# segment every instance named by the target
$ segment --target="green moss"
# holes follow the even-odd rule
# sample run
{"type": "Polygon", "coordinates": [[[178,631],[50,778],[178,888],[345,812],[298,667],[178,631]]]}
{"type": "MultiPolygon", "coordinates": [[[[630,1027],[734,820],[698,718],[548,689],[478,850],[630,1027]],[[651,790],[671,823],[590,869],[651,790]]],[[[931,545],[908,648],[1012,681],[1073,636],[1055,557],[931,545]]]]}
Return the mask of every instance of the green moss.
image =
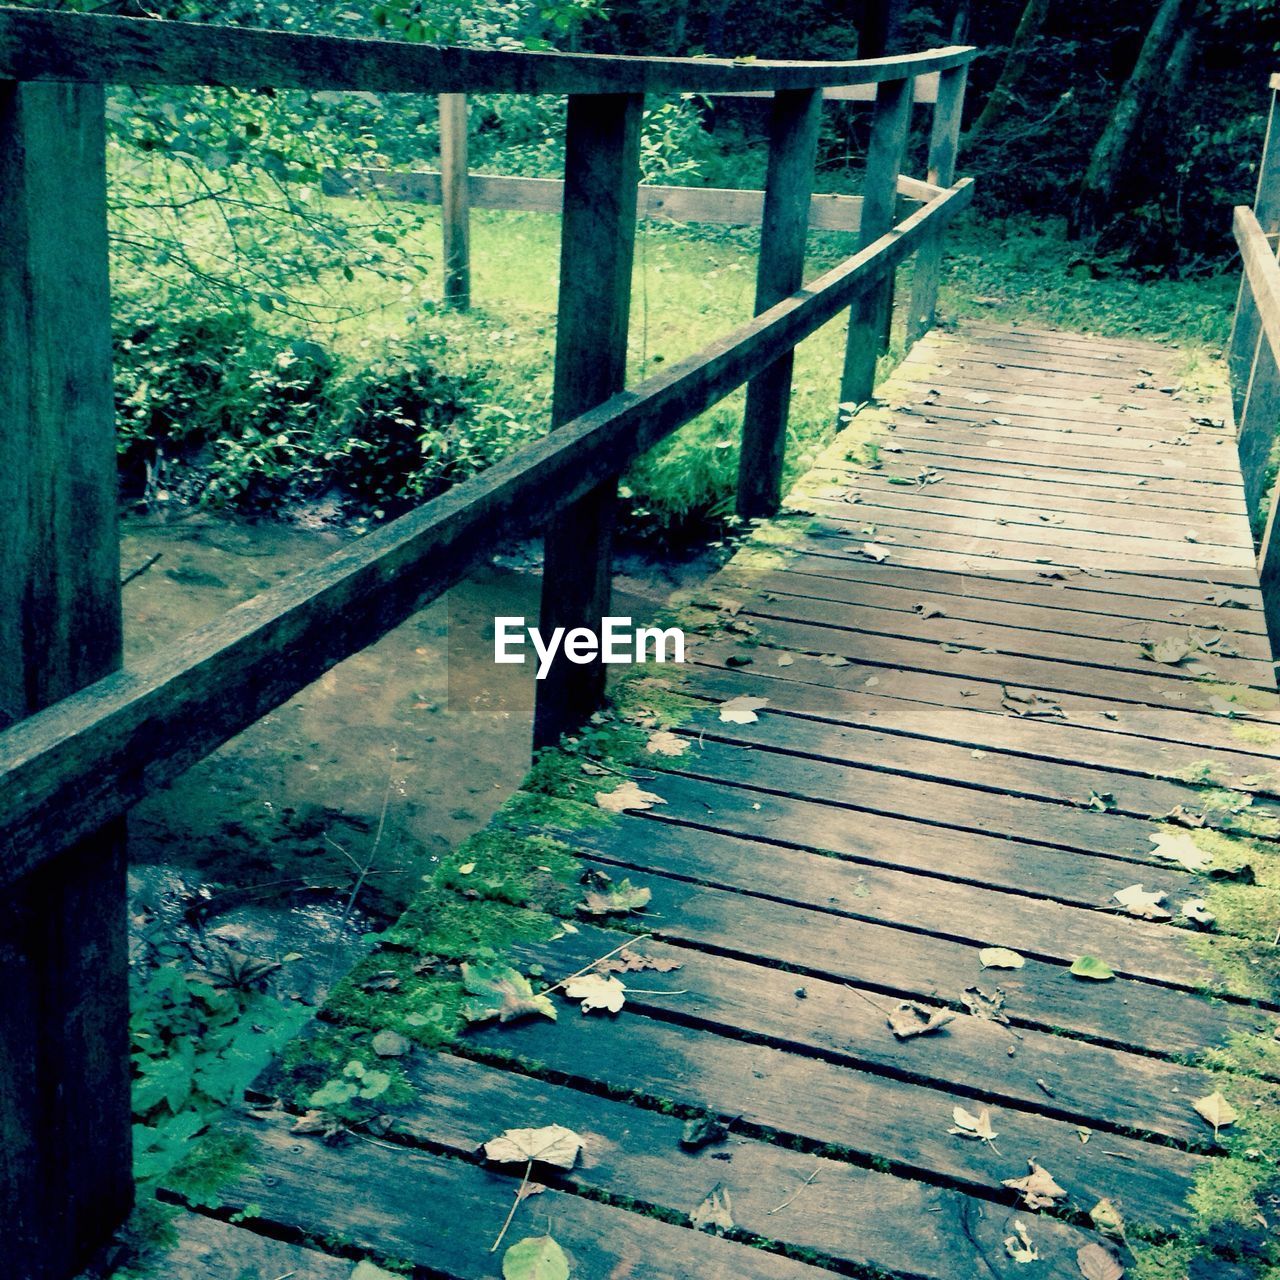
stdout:
{"type": "Polygon", "coordinates": [[[203,1139],[191,1153],[175,1166],[166,1179],[168,1189],[193,1204],[211,1208],[221,1207],[221,1191],[246,1169],[255,1149],[255,1143],[248,1135],[223,1133],[215,1131],[203,1139]]]}

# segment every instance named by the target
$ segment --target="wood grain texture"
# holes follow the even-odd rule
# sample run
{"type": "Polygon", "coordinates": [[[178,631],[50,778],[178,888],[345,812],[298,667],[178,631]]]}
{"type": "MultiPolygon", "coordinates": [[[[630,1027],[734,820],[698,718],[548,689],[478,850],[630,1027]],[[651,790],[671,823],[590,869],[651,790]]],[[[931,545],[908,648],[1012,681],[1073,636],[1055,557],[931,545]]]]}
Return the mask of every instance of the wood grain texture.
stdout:
{"type": "MultiPolygon", "coordinates": [[[[0,404],[0,538],[6,570],[0,579],[0,723],[14,724],[98,680],[121,664],[121,626],[107,253],[104,111],[101,87],[0,83],[0,223],[6,231],[0,262],[0,404]]],[[[102,815],[33,874],[7,886],[0,902],[0,966],[5,976],[5,998],[0,1004],[0,1208],[8,1267],[29,1280],[58,1280],[77,1271],[124,1217],[132,1201],[124,829],[114,815],[102,815]]]]}
{"type": "Polygon", "coordinates": [[[150,85],[182,84],[414,93],[661,93],[802,89],[880,82],[967,64],[978,50],[963,45],[903,56],[843,62],[774,62],[759,60],[654,58],[442,47],[403,41],[289,34],[258,29],[7,8],[0,10],[0,77],[17,80],[150,85]]]}
{"type": "Polygon", "coordinates": [[[468,110],[466,94],[442,94],[438,97],[441,172],[440,179],[443,266],[445,274],[443,296],[447,306],[460,311],[469,310],[471,298],[470,245],[470,216],[471,198],[468,162],[468,110]]]}

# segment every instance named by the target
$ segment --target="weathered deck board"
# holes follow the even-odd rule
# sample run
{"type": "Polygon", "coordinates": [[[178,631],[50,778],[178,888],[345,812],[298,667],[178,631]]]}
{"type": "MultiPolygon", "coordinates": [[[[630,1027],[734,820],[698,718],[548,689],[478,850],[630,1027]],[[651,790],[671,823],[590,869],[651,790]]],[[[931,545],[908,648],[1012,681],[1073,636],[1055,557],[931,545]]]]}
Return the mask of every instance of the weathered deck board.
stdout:
{"type": "MultiPolygon", "coordinates": [[[[497,1274],[486,1244],[506,1213],[515,1182],[478,1164],[476,1145],[505,1127],[560,1122],[588,1135],[587,1158],[517,1214],[526,1235],[551,1218],[581,1280],[599,1277],[802,1277],[823,1268],[934,1280],[1021,1275],[1003,1242],[1021,1221],[1040,1251],[1037,1276],[1077,1277],[1076,1250],[1093,1236],[1054,1216],[1021,1213],[1003,1185],[1035,1157],[1068,1191],[1067,1214],[1110,1198],[1134,1224],[1177,1230],[1194,1177],[1215,1157],[1213,1136],[1190,1102],[1218,1085],[1196,1062],[1234,1033],[1275,1017],[1217,963],[1247,945],[1229,932],[1205,937],[1121,913],[1112,894],[1139,881],[1177,906],[1204,891],[1203,879],[1153,857],[1151,839],[1172,810],[1204,807],[1198,774],[1253,791],[1252,817],[1280,825],[1280,713],[1233,451],[1213,412],[1178,387],[1169,352],[1153,345],[976,325],[959,335],[931,334],[885,390],[879,466],[860,471],[861,447],[837,440],[792,500],[811,519],[762,558],[738,557],[695,601],[709,628],[691,643],[683,687],[698,703],[678,757],[655,757],[641,780],[666,803],[569,836],[589,864],[650,888],[643,949],[682,966],[632,983],[621,1015],[583,1017],[567,1002],[558,1017],[472,1031],[454,1055],[404,1058],[415,1095],[389,1137],[335,1148],[290,1136],[284,1114],[241,1121],[259,1137],[257,1164],[230,1193],[228,1208],[253,1203],[262,1215],[239,1230],[319,1238],[337,1230],[356,1252],[401,1259],[456,1280],[497,1274]],[[885,1015],[902,998],[951,1009],[955,1020],[928,1040],[895,1040],[885,1015]],[[716,1183],[729,1189],[742,1242],[690,1230],[687,1217],[716,1183]],[[690,1110],[726,1118],[729,1139],[694,1154],[679,1147],[681,1116],[690,1110]],[[994,1148],[949,1134],[953,1107],[989,1107],[1000,1138],[994,1148]],[[1194,638],[1209,647],[1172,666],[1143,655],[1143,642],[1194,638]],[[1062,714],[1020,718],[1005,705],[1008,687],[1038,691],[1062,714]],[[720,722],[715,705],[740,694],[769,699],[753,724],[720,722]],[[966,1012],[971,988],[1003,995],[1008,1026],[966,1012]],[[1103,956],[1119,976],[1084,984],[1067,973],[1080,954],[1103,956]],[[978,951],[993,944],[1019,950],[1021,969],[983,969],[978,951]],[[889,555],[880,563],[861,551],[872,540],[889,555]]],[[[567,975],[625,941],[626,932],[579,923],[575,933],[519,952],[525,965],[567,975]]]]}

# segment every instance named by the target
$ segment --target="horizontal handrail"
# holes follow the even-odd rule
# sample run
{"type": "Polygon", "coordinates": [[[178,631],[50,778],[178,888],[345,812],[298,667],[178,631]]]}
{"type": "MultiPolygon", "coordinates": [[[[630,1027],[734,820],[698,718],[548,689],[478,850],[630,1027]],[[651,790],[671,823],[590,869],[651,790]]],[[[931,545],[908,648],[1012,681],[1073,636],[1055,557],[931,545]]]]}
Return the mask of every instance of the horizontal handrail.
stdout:
{"type": "Polygon", "coordinates": [[[964,65],[978,55],[975,47],[953,46],[909,55],[850,61],[782,61],[643,57],[442,47],[391,40],[282,33],[261,29],[0,7],[0,79],[145,85],[207,85],[246,88],[301,88],[314,90],[433,93],[653,93],[803,90],[903,79],[964,65]]]}
{"type": "Polygon", "coordinates": [[[1234,209],[1233,230],[1240,251],[1246,279],[1257,309],[1263,333],[1276,361],[1280,364],[1280,264],[1277,260],[1276,249],[1271,244],[1258,221],[1253,210],[1247,206],[1239,206],[1234,209]]]}
{"type": "Polygon", "coordinates": [[[696,354],[610,399],[454,489],[370,534],[132,668],[111,675],[0,733],[0,884],[12,883],[126,810],[149,791],[164,784],[348,656],[372,643],[444,591],[501,541],[529,534],[692,418],[752,378],[846,308],[970,202],[973,183],[967,178],[942,193],[856,255],[696,354]]]}

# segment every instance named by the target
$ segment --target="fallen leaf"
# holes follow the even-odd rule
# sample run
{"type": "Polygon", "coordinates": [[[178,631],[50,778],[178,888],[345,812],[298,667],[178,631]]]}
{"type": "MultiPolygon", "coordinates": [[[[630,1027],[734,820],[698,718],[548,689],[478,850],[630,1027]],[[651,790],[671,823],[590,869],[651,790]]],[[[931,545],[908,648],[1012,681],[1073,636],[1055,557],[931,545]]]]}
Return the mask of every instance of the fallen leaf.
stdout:
{"type": "Polygon", "coordinates": [[[833,668],[837,668],[849,665],[849,660],[841,655],[833,654],[826,654],[820,656],[818,660],[821,664],[833,668]]]}
{"type": "Polygon", "coordinates": [[[411,1046],[409,1041],[402,1035],[390,1029],[384,1029],[373,1036],[371,1044],[375,1054],[381,1057],[395,1057],[404,1056],[409,1050],[411,1046]]]}
{"type": "Polygon", "coordinates": [[[617,972],[637,972],[649,970],[660,972],[669,972],[683,967],[683,962],[668,958],[657,958],[648,956],[635,951],[631,948],[624,948],[617,954],[599,962],[595,967],[600,973],[617,972]]]}
{"type": "Polygon", "coordinates": [[[1098,792],[1091,789],[1086,802],[1088,808],[1101,812],[1108,812],[1113,811],[1118,807],[1115,795],[1109,792],[1098,792]]]}
{"type": "Polygon", "coordinates": [[[1002,1185],[1018,1191],[1026,1207],[1033,1210],[1051,1207],[1055,1201],[1066,1197],[1067,1191],[1057,1184],[1050,1174],[1033,1160],[1028,1160],[1030,1173],[1022,1178],[1003,1180],[1002,1185]]]}
{"type": "Polygon", "coordinates": [[[1148,920],[1169,920],[1173,915],[1163,904],[1166,894],[1162,891],[1145,891],[1143,884],[1139,883],[1127,887],[1114,893],[1112,898],[1123,907],[1128,914],[1148,920]]]}
{"type": "Polygon", "coordinates": [[[572,1169],[584,1144],[580,1134],[564,1126],[553,1124],[536,1128],[512,1128],[483,1143],[485,1158],[499,1164],[536,1162],[564,1170],[572,1169]]]}
{"type": "Polygon", "coordinates": [[[679,1142],[681,1147],[689,1151],[697,1151],[706,1146],[721,1142],[728,1136],[728,1129],[720,1120],[710,1117],[698,1117],[685,1120],[679,1142]]]}
{"type": "Polygon", "coordinates": [[[1031,1263],[1041,1258],[1031,1241],[1028,1233],[1021,1220],[1014,1220],[1014,1234],[1007,1237],[1003,1241],[1006,1252],[1017,1263],[1031,1263]]]}
{"type": "Polygon", "coordinates": [[[1211,857],[1197,845],[1193,837],[1184,833],[1157,832],[1148,838],[1155,847],[1151,851],[1151,855],[1159,860],[1173,862],[1190,871],[1204,870],[1211,863],[1211,857]]]}
{"type": "Polygon", "coordinates": [[[1198,646],[1178,637],[1167,637],[1157,642],[1145,642],[1140,646],[1143,657],[1163,665],[1178,666],[1198,651],[1198,646]]]}
{"type": "Polygon", "coordinates": [[[983,1108],[976,1116],[961,1106],[956,1105],[952,1111],[953,1125],[947,1132],[951,1134],[976,1139],[989,1143],[994,1141],[999,1135],[993,1129],[988,1108],[983,1108]]]}
{"type": "Polygon", "coordinates": [[[342,1121],[329,1112],[319,1109],[313,1109],[307,1111],[295,1121],[290,1130],[293,1134],[308,1135],[320,1135],[327,1138],[331,1138],[344,1131],[345,1127],[342,1121]]]}
{"type": "Polygon", "coordinates": [[[476,864],[473,862],[468,862],[470,863],[461,864],[457,869],[458,874],[466,876],[471,874],[474,872],[476,864]]]}
{"type": "Polygon", "coordinates": [[[687,751],[689,746],[689,740],[666,730],[662,730],[652,734],[645,745],[647,753],[670,757],[679,757],[687,751]]]}
{"type": "Polygon", "coordinates": [[[496,1017],[501,1024],[536,1014],[556,1020],[556,1009],[550,998],[542,994],[535,995],[527,978],[511,967],[492,963],[464,963],[461,969],[465,989],[472,998],[464,1001],[462,1007],[464,1017],[470,1022],[485,1021],[496,1017]]]}
{"type": "Polygon", "coordinates": [[[1208,930],[1213,928],[1216,922],[1216,917],[1208,911],[1206,901],[1202,898],[1192,898],[1183,903],[1180,912],[1181,917],[1197,928],[1208,930]]]}
{"type": "Polygon", "coordinates": [[[974,985],[965,989],[961,997],[962,1002],[972,1016],[1006,1025],[1009,1020],[1004,1011],[1005,995],[1001,989],[990,995],[974,985]]]}
{"type": "Polygon", "coordinates": [[[934,605],[929,605],[921,602],[914,605],[914,610],[922,619],[929,619],[946,616],[943,609],[934,605]]]}
{"type": "Polygon", "coordinates": [[[690,1216],[690,1221],[693,1227],[700,1230],[730,1230],[734,1227],[730,1191],[721,1183],[717,1183],[690,1216]]]}
{"type": "Polygon", "coordinates": [[[888,1016],[887,1022],[897,1039],[908,1039],[935,1032],[954,1019],[954,1012],[943,1008],[930,1008],[911,1001],[905,1001],[899,1003],[888,1016]]]}
{"type": "Polygon", "coordinates": [[[598,915],[631,913],[643,910],[651,900],[651,891],[648,887],[632,885],[628,878],[618,884],[589,890],[578,908],[586,914],[598,915]]]}
{"type": "Polygon", "coordinates": [[[891,553],[889,549],[876,543],[863,543],[857,549],[863,556],[878,563],[882,563],[888,559],[891,553]]]}
{"type": "Polygon", "coordinates": [[[647,810],[658,804],[666,804],[665,800],[659,795],[642,790],[634,781],[628,780],[611,792],[596,792],[595,797],[598,806],[608,811],[620,813],[630,809],[647,810]]]}
{"type": "Polygon", "coordinates": [[[985,394],[973,392],[966,392],[964,398],[972,403],[980,405],[991,402],[992,397],[985,394]]]}
{"type": "Polygon", "coordinates": [[[1065,713],[1059,703],[1035,691],[1007,686],[1002,686],[1002,705],[1005,710],[1014,715],[1022,717],[1058,717],[1065,718],[1065,713]]]}
{"type": "Polygon", "coordinates": [[[794,655],[787,653],[783,653],[777,657],[777,665],[780,667],[788,667],[794,664],[795,660],[794,655]]]}
{"type": "Polygon", "coordinates": [[[1189,809],[1182,804],[1173,807],[1165,816],[1163,820],[1172,824],[1194,829],[1204,827],[1206,823],[1205,815],[1201,812],[1189,809]]]}
{"type": "Polygon", "coordinates": [[[1213,1127],[1216,1140],[1219,1129],[1233,1124],[1238,1117],[1238,1113],[1218,1090],[1193,1102],[1192,1106],[1201,1117],[1213,1127]]]}
{"type": "Polygon", "coordinates": [[[563,988],[566,998],[581,1001],[581,1010],[585,1014],[595,1010],[605,1010],[611,1013],[619,1013],[625,1003],[625,987],[618,979],[594,973],[588,973],[568,980],[563,988]]]}
{"type": "Polygon", "coordinates": [[[1095,1242],[1089,1242],[1077,1251],[1077,1265],[1085,1280],[1122,1280],[1124,1269],[1108,1249],[1095,1242]]]}
{"type": "Polygon", "coordinates": [[[719,705],[719,721],[727,723],[744,724],[755,723],[758,719],[756,711],[768,705],[769,699],[741,695],[719,705]]]}
{"type": "Polygon", "coordinates": [[[1011,949],[1003,947],[990,947],[982,949],[979,953],[979,959],[983,968],[1019,969],[1024,966],[1025,960],[1023,956],[1011,949]]]}
{"type": "Polygon", "coordinates": [[[1099,981],[1104,981],[1114,979],[1115,975],[1111,968],[1103,961],[1095,957],[1086,955],[1079,958],[1071,965],[1069,972],[1075,977],[1099,981]]]}
{"type": "Polygon", "coordinates": [[[1099,1200],[1089,1212],[1089,1216],[1095,1228],[1104,1234],[1118,1238],[1123,1238],[1124,1232],[1124,1223],[1122,1215],[1110,1199],[1104,1198],[1099,1200]]]}
{"type": "Polygon", "coordinates": [[[503,1280],[568,1280],[570,1273],[568,1260],[560,1246],[550,1235],[522,1239],[509,1247],[504,1254],[502,1265],[503,1280]]]}

